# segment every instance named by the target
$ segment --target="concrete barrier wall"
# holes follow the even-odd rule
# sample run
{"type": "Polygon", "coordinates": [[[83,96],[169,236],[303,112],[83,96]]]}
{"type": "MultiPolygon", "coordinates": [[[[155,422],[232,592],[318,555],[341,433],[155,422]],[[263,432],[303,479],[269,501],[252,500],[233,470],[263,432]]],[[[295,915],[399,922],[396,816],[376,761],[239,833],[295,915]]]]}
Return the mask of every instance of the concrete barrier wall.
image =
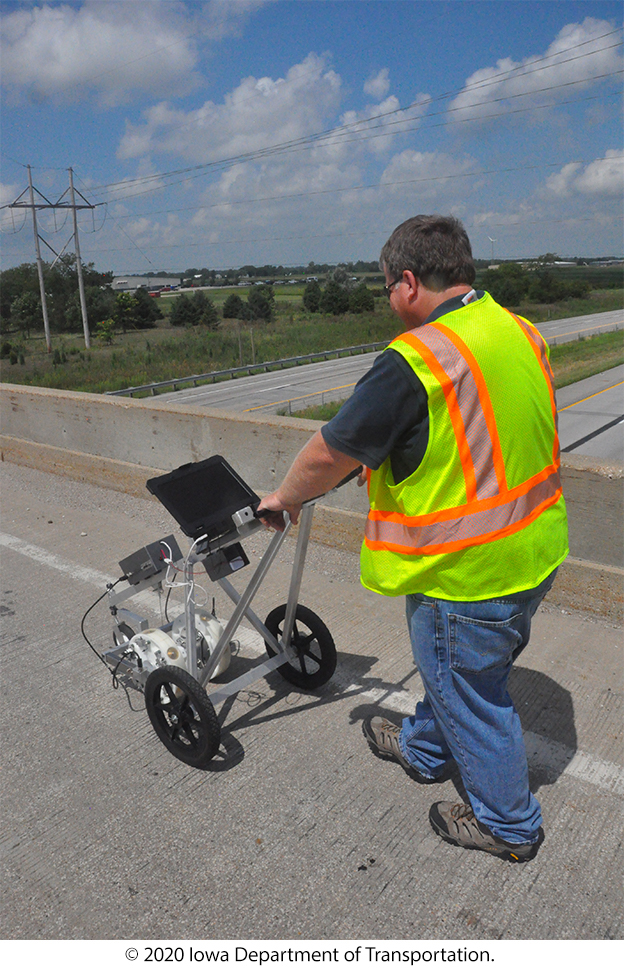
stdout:
{"type": "MultiPolygon", "coordinates": [[[[249,415],[148,400],[121,399],[91,394],[5,384],[0,386],[0,447],[3,459],[146,497],[145,480],[155,474],[216,454],[222,454],[256,491],[267,494],[278,485],[296,454],[319,425],[308,420],[270,415],[249,415]]],[[[562,479],[570,519],[570,559],[557,584],[567,605],[578,606],[583,584],[608,612],[621,598],[624,561],[623,465],[575,456],[563,456],[562,479]],[[564,572],[569,580],[569,594],[562,593],[567,581],[564,572]],[[582,563],[592,564],[589,572],[583,572],[582,563]]],[[[315,539],[347,549],[359,548],[367,506],[365,490],[350,484],[322,502],[315,516],[315,539]]]]}

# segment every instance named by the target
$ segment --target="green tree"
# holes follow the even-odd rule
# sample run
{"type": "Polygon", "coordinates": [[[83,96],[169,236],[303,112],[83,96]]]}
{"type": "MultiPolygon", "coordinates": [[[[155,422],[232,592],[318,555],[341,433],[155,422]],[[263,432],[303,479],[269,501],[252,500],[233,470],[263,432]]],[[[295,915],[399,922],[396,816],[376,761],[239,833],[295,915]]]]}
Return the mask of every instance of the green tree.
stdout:
{"type": "MultiPolygon", "coordinates": [[[[88,319],[90,323],[98,320],[107,318],[113,315],[115,307],[115,295],[109,288],[103,289],[98,286],[85,286],[85,299],[88,319]]],[[[73,332],[81,332],[83,327],[82,316],[79,293],[75,292],[69,295],[65,307],[65,324],[64,329],[73,332]]]]}
{"type": "Polygon", "coordinates": [[[227,297],[223,305],[223,315],[224,319],[245,319],[245,304],[238,294],[233,293],[227,297]]]}
{"type": "Polygon", "coordinates": [[[197,320],[197,316],[194,305],[190,298],[186,294],[182,294],[171,301],[173,302],[169,319],[170,325],[176,327],[180,326],[191,327],[195,325],[197,320]]]}
{"type": "Polygon", "coordinates": [[[111,317],[96,324],[96,338],[106,345],[112,345],[114,338],[114,334],[115,322],[111,317]]]}
{"type": "Polygon", "coordinates": [[[202,291],[199,291],[193,295],[192,300],[196,317],[196,324],[211,330],[216,330],[219,325],[219,313],[213,301],[202,291]]]}
{"type": "Polygon", "coordinates": [[[275,300],[272,286],[268,285],[255,286],[250,290],[247,303],[248,309],[249,319],[254,320],[264,319],[268,321],[272,319],[273,311],[275,300]]]}
{"type": "Polygon", "coordinates": [[[326,314],[339,315],[345,313],[349,310],[349,293],[335,280],[330,280],[324,290],[320,302],[320,311],[326,314]]]}
{"type": "Polygon", "coordinates": [[[519,304],[527,295],[531,281],[530,274],[520,265],[516,263],[504,263],[498,269],[488,270],[482,275],[482,282],[483,286],[497,302],[504,306],[511,306],[519,304]]]}
{"type": "Polygon", "coordinates": [[[349,311],[356,313],[361,313],[367,311],[373,311],[375,306],[373,294],[368,288],[365,283],[361,283],[353,290],[349,294],[349,311]]]}
{"type": "Polygon", "coordinates": [[[125,334],[127,330],[136,328],[136,316],[137,300],[133,294],[126,292],[116,294],[113,316],[116,326],[122,329],[125,334]]]}
{"type": "Polygon", "coordinates": [[[140,288],[135,291],[134,296],[136,303],[134,314],[135,318],[135,327],[138,329],[153,329],[156,325],[156,321],[160,319],[161,313],[156,299],[152,298],[145,289],[140,288]]]}
{"type": "Polygon", "coordinates": [[[16,298],[11,305],[10,310],[11,319],[19,329],[29,337],[31,329],[39,328],[43,329],[43,321],[41,304],[39,299],[33,292],[27,292],[16,298]]]}
{"type": "Polygon", "coordinates": [[[313,313],[319,312],[322,293],[320,285],[315,279],[305,285],[302,299],[305,309],[313,313]]]}

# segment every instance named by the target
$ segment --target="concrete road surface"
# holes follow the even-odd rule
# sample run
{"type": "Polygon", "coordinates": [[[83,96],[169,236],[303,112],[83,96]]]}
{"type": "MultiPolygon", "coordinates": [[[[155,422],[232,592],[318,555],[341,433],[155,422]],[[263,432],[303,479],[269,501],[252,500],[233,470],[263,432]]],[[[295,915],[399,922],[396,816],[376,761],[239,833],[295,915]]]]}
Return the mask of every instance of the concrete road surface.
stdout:
{"type": "MultiPolygon", "coordinates": [[[[439,785],[419,786],[397,766],[374,758],[361,735],[361,721],[370,712],[383,712],[398,722],[423,694],[412,662],[401,601],[375,596],[359,586],[357,557],[312,545],[300,599],[324,619],[336,642],[339,660],[333,680],[311,695],[293,689],[275,672],[222,707],[222,750],[207,771],[192,770],[171,756],[151,729],[140,693],[112,689],[110,675],[79,635],[82,615],[119,573],[118,560],[173,530],[173,521],[159,505],[4,463],[0,467],[2,580],[2,881],[4,901],[1,932],[4,939],[298,940],[620,940],[624,926],[621,901],[622,695],[619,629],[545,605],[535,618],[533,638],[513,673],[510,688],[523,722],[533,788],[541,801],[547,838],[536,860],[521,867],[443,843],[430,828],[427,815],[432,801],[462,797],[458,775],[439,785]]],[[[255,602],[261,616],[286,599],[293,545],[289,538],[255,602]]],[[[100,651],[111,643],[111,620],[103,603],[86,617],[86,634],[100,651]]],[[[231,674],[247,669],[263,651],[257,636],[240,628],[231,674]]],[[[245,545],[253,562],[267,542],[263,532],[245,545]]],[[[181,610],[181,589],[169,601],[170,616],[181,610]]],[[[216,613],[229,617],[218,589],[216,613]]],[[[200,578],[209,606],[214,591],[200,578]]],[[[150,612],[158,618],[158,600],[152,594],[150,612]]],[[[239,586],[246,584],[248,569],[237,574],[239,586]]]]}
{"type": "Polygon", "coordinates": [[[577,454],[620,462],[624,462],[624,364],[600,374],[568,386],[557,391],[557,402],[559,417],[559,432],[562,452],[577,454]]]}

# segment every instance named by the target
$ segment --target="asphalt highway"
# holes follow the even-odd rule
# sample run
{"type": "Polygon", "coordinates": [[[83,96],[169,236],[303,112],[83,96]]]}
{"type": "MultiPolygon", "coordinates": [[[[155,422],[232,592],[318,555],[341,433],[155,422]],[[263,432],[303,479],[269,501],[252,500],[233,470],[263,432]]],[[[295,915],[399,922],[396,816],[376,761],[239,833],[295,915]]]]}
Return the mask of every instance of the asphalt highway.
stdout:
{"type": "MultiPolygon", "coordinates": [[[[292,367],[286,369],[160,394],[158,400],[175,400],[177,404],[194,405],[210,408],[249,412],[265,411],[283,413],[293,413],[306,407],[330,401],[346,399],[361,376],[371,368],[377,354],[370,353],[357,356],[292,367]]],[[[545,322],[539,325],[540,331],[549,342],[565,342],[606,331],[624,323],[624,311],[618,310],[604,313],[545,322]]]]}

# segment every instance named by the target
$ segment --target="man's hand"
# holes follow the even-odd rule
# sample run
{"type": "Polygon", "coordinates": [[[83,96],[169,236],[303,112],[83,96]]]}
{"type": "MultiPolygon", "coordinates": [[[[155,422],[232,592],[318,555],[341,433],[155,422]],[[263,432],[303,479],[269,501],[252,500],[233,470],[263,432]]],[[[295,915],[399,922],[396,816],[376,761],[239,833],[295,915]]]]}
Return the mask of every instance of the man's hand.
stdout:
{"type": "Polygon", "coordinates": [[[283,504],[277,492],[275,492],[261,500],[260,506],[256,512],[256,516],[268,527],[281,532],[285,530],[286,522],[283,512],[287,512],[292,523],[296,525],[301,508],[301,505],[288,508],[283,504]]]}
{"type": "Polygon", "coordinates": [[[295,459],[283,482],[276,491],[262,500],[256,514],[268,526],[283,532],[285,525],[283,513],[287,511],[293,524],[297,523],[303,502],[324,494],[332,489],[350,473],[360,466],[360,462],[328,446],[319,430],[308,442],[295,459]]]}

